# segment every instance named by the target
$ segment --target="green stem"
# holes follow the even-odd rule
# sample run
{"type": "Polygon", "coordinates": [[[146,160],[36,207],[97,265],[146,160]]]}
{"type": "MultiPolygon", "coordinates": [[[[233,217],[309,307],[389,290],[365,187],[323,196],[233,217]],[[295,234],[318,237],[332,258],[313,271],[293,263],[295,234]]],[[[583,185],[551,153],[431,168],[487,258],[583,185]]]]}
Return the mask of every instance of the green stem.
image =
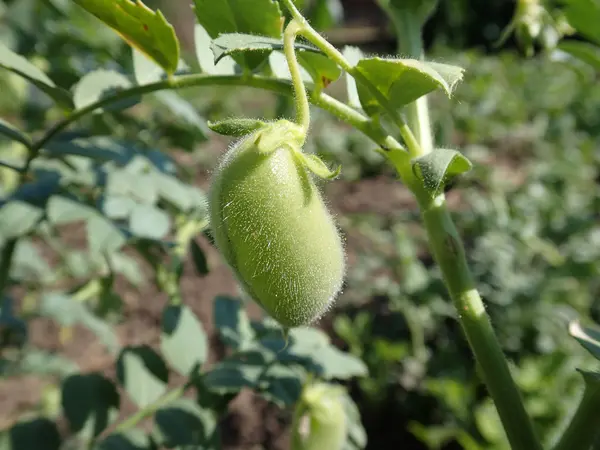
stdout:
{"type": "Polygon", "coordinates": [[[116,427],[115,431],[122,432],[130,429],[136,426],[141,421],[155,413],[160,408],[167,405],[183,396],[190,384],[185,384],[174,389],[168,392],[157,400],[149,405],[143,408],[122,422],[116,427]]]}
{"type": "Polygon", "coordinates": [[[298,33],[301,28],[300,24],[294,18],[287,26],[284,33],[284,51],[290,72],[296,98],[295,100],[296,112],[296,121],[302,129],[305,138],[309,128],[310,122],[310,111],[308,99],[301,73],[300,66],[297,59],[294,47],[295,40],[298,33]]]}
{"type": "Polygon", "coordinates": [[[563,433],[558,443],[555,445],[553,450],[589,450],[593,445],[599,434],[600,426],[600,414],[597,413],[600,406],[600,382],[597,378],[593,380],[587,380],[582,398],[573,416],[570,420],[569,425],[563,433]]]}
{"type": "Polygon", "coordinates": [[[4,247],[0,255],[0,298],[4,292],[9,280],[10,271],[12,259],[17,243],[17,239],[11,239],[5,243],[4,247]]]}
{"type": "Polygon", "coordinates": [[[457,310],[459,320],[475,357],[485,383],[494,401],[512,449],[517,450],[534,450],[542,448],[535,434],[518,389],[512,377],[506,360],[490,322],[466,261],[464,246],[448,210],[444,196],[441,195],[432,200],[423,202],[423,197],[419,198],[424,223],[427,231],[430,247],[441,270],[448,290],[457,310]]]}

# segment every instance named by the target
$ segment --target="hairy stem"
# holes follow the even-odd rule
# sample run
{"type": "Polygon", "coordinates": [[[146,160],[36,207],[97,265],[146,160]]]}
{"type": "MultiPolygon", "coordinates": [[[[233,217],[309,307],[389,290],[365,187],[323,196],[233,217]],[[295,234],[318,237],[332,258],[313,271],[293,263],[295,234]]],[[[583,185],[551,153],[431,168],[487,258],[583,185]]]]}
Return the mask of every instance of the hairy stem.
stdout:
{"type": "Polygon", "coordinates": [[[299,63],[298,63],[294,47],[296,37],[301,27],[294,18],[287,26],[284,35],[284,51],[290,72],[295,94],[296,117],[296,121],[304,133],[304,140],[310,125],[310,109],[306,89],[303,82],[299,63]]]}

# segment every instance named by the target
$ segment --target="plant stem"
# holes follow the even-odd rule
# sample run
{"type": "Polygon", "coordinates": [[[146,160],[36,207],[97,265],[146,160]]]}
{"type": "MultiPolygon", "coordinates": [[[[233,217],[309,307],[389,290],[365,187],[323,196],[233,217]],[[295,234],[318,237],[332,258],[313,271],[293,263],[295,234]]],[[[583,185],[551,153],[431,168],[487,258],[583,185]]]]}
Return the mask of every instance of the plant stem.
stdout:
{"type": "Polygon", "coordinates": [[[442,272],[445,283],[458,313],[458,317],[481,372],[484,381],[494,401],[512,449],[517,450],[534,450],[542,448],[535,434],[518,389],[512,377],[506,360],[485,310],[483,302],[477,290],[466,260],[464,246],[449,212],[443,194],[427,202],[419,199],[423,220],[427,231],[430,247],[442,272]]]}
{"type": "Polygon", "coordinates": [[[174,389],[168,392],[157,400],[149,405],[143,408],[122,422],[116,427],[115,431],[120,432],[128,430],[136,426],[139,422],[155,413],[160,408],[182,397],[189,385],[185,384],[174,389]]]}
{"type": "Polygon", "coordinates": [[[295,40],[298,33],[301,28],[300,24],[294,19],[287,25],[284,34],[284,51],[290,72],[295,94],[296,117],[296,121],[302,129],[305,140],[310,124],[310,111],[308,99],[301,73],[300,66],[297,59],[294,47],[295,40]]]}
{"type": "Polygon", "coordinates": [[[600,376],[592,380],[593,375],[585,374],[586,380],[583,396],[573,416],[570,420],[568,427],[564,431],[558,443],[555,445],[553,450],[587,450],[591,448],[599,434],[600,426],[600,415],[598,411],[600,404],[600,376]]]}

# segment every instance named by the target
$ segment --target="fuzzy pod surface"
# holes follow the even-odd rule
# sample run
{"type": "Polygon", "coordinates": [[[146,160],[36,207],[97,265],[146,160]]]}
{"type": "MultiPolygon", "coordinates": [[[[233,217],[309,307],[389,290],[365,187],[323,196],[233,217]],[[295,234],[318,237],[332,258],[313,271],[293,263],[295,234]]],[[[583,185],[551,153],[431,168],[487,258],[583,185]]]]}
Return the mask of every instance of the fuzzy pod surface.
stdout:
{"type": "Polygon", "coordinates": [[[344,246],[337,227],[313,179],[314,166],[300,150],[302,139],[295,124],[282,120],[267,125],[242,139],[228,150],[213,175],[209,194],[211,227],[216,245],[234,271],[244,290],[271,316],[286,328],[308,325],[323,315],[332,304],[342,287],[345,270],[344,246]]]}

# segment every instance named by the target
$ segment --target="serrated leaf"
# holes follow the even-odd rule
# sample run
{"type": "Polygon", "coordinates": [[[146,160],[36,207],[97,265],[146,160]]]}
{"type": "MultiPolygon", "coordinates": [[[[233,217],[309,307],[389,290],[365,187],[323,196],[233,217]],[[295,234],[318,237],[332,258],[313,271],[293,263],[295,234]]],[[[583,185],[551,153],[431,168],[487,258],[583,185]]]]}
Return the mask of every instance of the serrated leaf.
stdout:
{"type": "MultiPolygon", "coordinates": [[[[77,109],[82,109],[120,91],[129,89],[133,86],[132,82],[125,76],[117,72],[108,70],[96,70],[85,75],[73,88],[74,104],[77,109]]],[[[109,107],[95,109],[95,113],[99,113],[108,110],[113,111],[125,109],[132,107],[140,101],[140,96],[130,98],[114,103],[109,107]]]]}
{"type": "Polygon", "coordinates": [[[222,57],[219,62],[215,64],[214,59],[215,57],[211,48],[212,40],[202,25],[196,23],[194,33],[196,55],[198,62],[203,73],[219,75],[231,75],[235,73],[236,67],[236,63],[234,59],[229,56],[222,57]]]}
{"type": "Polygon", "coordinates": [[[158,410],[154,417],[159,444],[167,448],[177,448],[197,447],[208,448],[215,436],[217,421],[214,411],[204,409],[191,400],[186,398],[177,400],[158,410]]]}
{"type": "Polygon", "coordinates": [[[61,389],[62,398],[61,402],[64,413],[69,422],[71,432],[87,431],[84,439],[88,440],[99,435],[117,417],[120,403],[120,397],[115,385],[108,379],[98,373],[91,373],[87,374],[74,374],[64,380],[61,389]]]}
{"type": "Polygon", "coordinates": [[[588,64],[598,71],[600,71],[600,46],[581,41],[567,40],[559,43],[557,47],[558,49],[568,53],[584,62],[588,64]]]}
{"type": "Polygon", "coordinates": [[[140,346],[131,346],[124,348],[118,358],[116,370],[117,378],[128,394],[138,407],[143,408],[154,402],[166,392],[169,372],[165,363],[162,359],[153,349],[146,345],[140,346]]]}
{"type": "Polygon", "coordinates": [[[21,143],[29,148],[32,144],[30,138],[13,125],[0,118],[0,134],[4,135],[13,140],[21,143]]]}
{"type": "Polygon", "coordinates": [[[156,450],[156,447],[149,436],[140,430],[136,429],[130,429],[126,431],[118,432],[109,435],[94,447],[94,450],[156,450]]]}
{"type": "Polygon", "coordinates": [[[311,51],[297,51],[297,57],[300,65],[306,69],[310,74],[314,83],[325,88],[335,81],[341,76],[342,70],[337,64],[325,55],[311,51]]]}
{"type": "Polygon", "coordinates": [[[222,135],[238,137],[243,137],[265,126],[265,122],[260,120],[247,118],[233,118],[231,119],[227,119],[215,122],[208,122],[208,127],[213,131],[222,135]]]}
{"type": "Polygon", "coordinates": [[[198,275],[203,276],[208,274],[209,272],[208,262],[205,253],[196,241],[195,239],[190,239],[190,252],[194,266],[198,275]]]}
{"type": "Polygon", "coordinates": [[[165,212],[151,205],[143,204],[139,204],[134,207],[131,213],[129,220],[129,227],[131,231],[135,236],[140,237],[159,240],[164,238],[170,230],[170,218],[165,212]]]}
{"type": "Polygon", "coordinates": [[[43,72],[24,58],[17,54],[1,43],[0,44],[0,67],[4,68],[25,78],[49,96],[59,104],[69,109],[73,108],[73,105],[70,94],[66,91],[58,86],[43,72]]]}
{"type": "Polygon", "coordinates": [[[179,43],[174,28],[166,19],[160,11],[154,11],[146,6],[139,0],[135,2],[128,0],[73,0],[80,6],[88,11],[114,30],[130,45],[146,55],[160,66],[169,74],[173,74],[177,69],[179,61],[179,43]]]}
{"type": "MultiPolygon", "coordinates": [[[[226,56],[233,55],[243,52],[262,52],[265,56],[272,51],[284,49],[282,37],[275,37],[262,35],[239,33],[230,33],[228,34],[222,34],[212,41],[211,48],[214,55],[215,64],[226,56]]],[[[312,45],[296,42],[294,47],[298,50],[304,50],[318,53],[321,51],[312,45]]]]}
{"type": "Polygon", "coordinates": [[[457,175],[467,172],[472,168],[472,164],[466,157],[456,150],[448,149],[435,149],[435,150],[423,156],[413,159],[411,162],[415,175],[422,181],[424,187],[434,196],[438,194],[443,189],[444,185],[457,175]]]}
{"type": "Polygon", "coordinates": [[[600,360],[600,330],[581,326],[578,320],[574,320],[569,325],[569,334],[573,337],[589,352],[597,359],[600,360]]]}
{"type": "Polygon", "coordinates": [[[33,449],[40,450],[59,450],[61,446],[61,438],[56,424],[51,420],[44,418],[37,418],[31,420],[18,423],[10,428],[9,433],[10,439],[10,450],[29,450],[33,449]]]}
{"type": "Polygon", "coordinates": [[[41,209],[21,201],[9,201],[0,207],[0,239],[10,239],[25,235],[31,232],[37,225],[43,214],[41,209]]]}
{"type": "Polygon", "coordinates": [[[235,298],[223,296],[216,296],[214,303],[214,312],[213,320],[216,328],[223,343],[236,349],[244,348],[245,345],[251,341],[254,336],[248,317],[243,307],[243,303],[239,300],[235,298]]]}
{"type": "Polygon", "coordinates": [[[162,353],[170,365],[182,375],[189,376],[195,368],[200,367],[206,360],[208,352],[208,345],[207,338],[202,325],[198,320],[194,314],[188,307],[179,305],[169,305],[163,311],[162,320],[161,349],[162,353]]]}
{"type": "MultiPolygon", "coordinates": [[[[217,2],[210,0],[194,0],[195,10],[198,21],[212,39],[217,39],[221,34],[230,33],[243,33],[262,36],[280,38],[282,34],[283,19],[279,5],[276,0],[255,0],[251,2],[244,0],[224,0],[217,2]]],[[[233,57],[239,64],[252,70],[259,66],[264,60],[266,55],[256,54],[238,54],[233,57]]]]}
{"type": "MultiPolygon", "coordinates": [[[[365,58],[359,61],[356,68],[388,98],[393,107],[399,108],[414,101],[420,97],[438,89],[443,90],[449,97],[455,86],[462,78],[463,69],[457,67],[438,63],[433,63],[412,59],[365,58]]],[[[376,107],[369,92],[359,83],[358,90],[363,109],[367,103],[367,109],[376,107]]]]}

